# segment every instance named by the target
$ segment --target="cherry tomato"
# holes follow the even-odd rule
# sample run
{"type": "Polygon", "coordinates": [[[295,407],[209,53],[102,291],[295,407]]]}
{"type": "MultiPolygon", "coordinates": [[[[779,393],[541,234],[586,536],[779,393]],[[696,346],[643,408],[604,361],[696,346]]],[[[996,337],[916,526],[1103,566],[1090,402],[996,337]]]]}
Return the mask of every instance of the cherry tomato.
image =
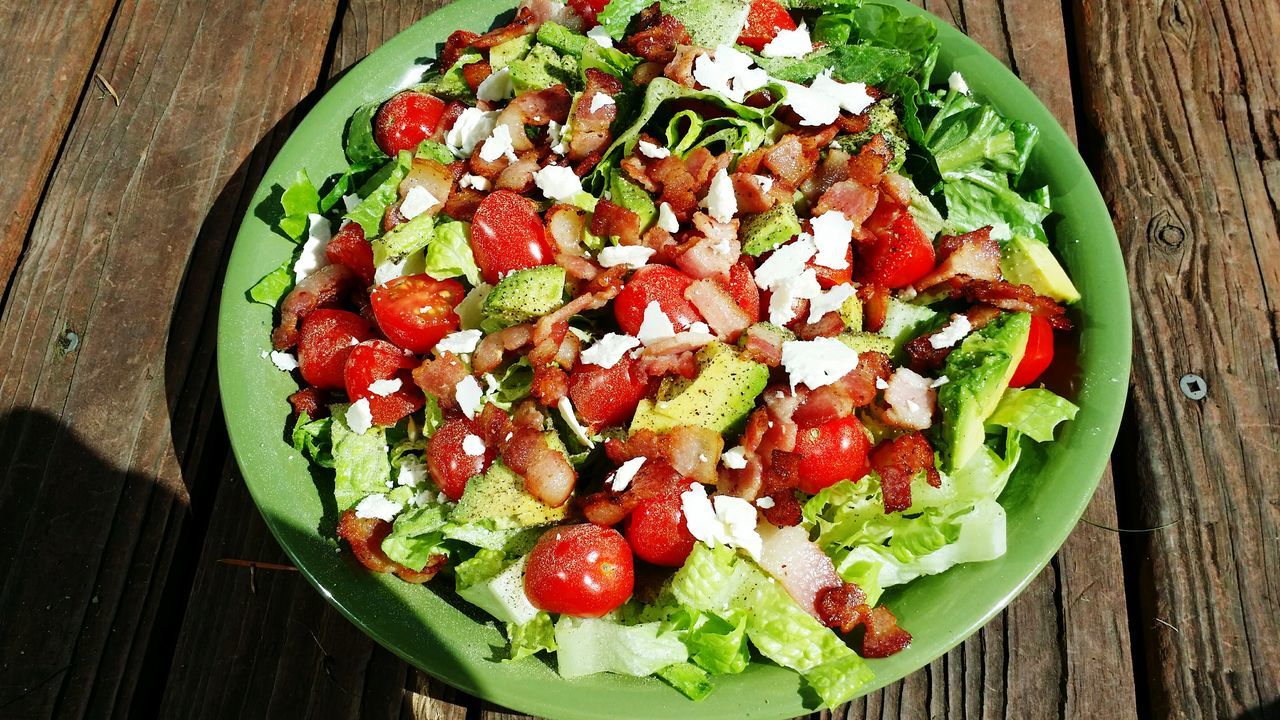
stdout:
{"type": "Polygon", "coordinates": [[[784,6],[775,0],[753,0],[745,25],[738,39],[739,43],[760,51],[783,30],[795,30],[797,25],[784,6]]]}
{"type": "Polygon", "coordinates": [[[485,472],[497,455],[496,448],[486,447],[481,455],[468,455],[464,449],[464,439],[470,435],[478,435],[478,425],[462,416],[444,422],[428,440],[426,452],[428,471],[433,481],[451,500],[456,501],[461,498],[469,479],[485,472]]]}
{"type": "Polygon", "coordinates": [[[298,353],[301,374],[309,385],[324,389],[341,389],[345,388],[344,371],[346,362],[353,346],[373,336],[371,324],[362,317],[352,312],[330,309],[318,309],[307,315],[303,321],[300,332],[298,353]]]}
{"type": "Polygon", "coordinates": [[[689,531],[682,509],[682,502],[679,492],[668,492],[643,500],[630,514],[626,528],[626,536],[636,557],[653,564],[668,567],[681,567],[692,551],[696,540],[689,531]]]}
{"type": "Polygon", "coordinates": [[[584,19],[586,29],[590,29],[598,24],[597,16],[608,4],[610,0],[568,0],[568,4],[573,10],[577,14],[584,19]]]}
{"type": "Polygon", "coordinates": [[[330,263],[344,265],[362,279],[366,286],[373,284],[375,270],[372,247],[366,239],[361,225],[354,222],[347,222],[332,238],[325,248],[326,256],[330,263]]]}
{"type": "Polygon", "coordinates": [[[375,288],[371,296],[371,305],[379,327],[388,339],[400,347],[417,354],[424,354],[433,348],[439,340],[459,327],[460,321],[455,309],[465,296],[465,288],[453,279],[438,281],[425,274],[397,278],[375,288]]]}
{"type": "Polygon", "coordinates": [[[868,454],[870,449],[870,442],[861,423],[853,416],[827,422],[812,428],[799,429],[794,450],[801,455],[799,488],[804,492],[814,494],[842,480],[862,478],[869,470],[868,454]]]}
{"type": "Polygon", "coordinates": [[[502,275],[511,271],[552,264],[554,253],[547,241],[544,225],[532,201],[509,190],[498,190],[486,196],[480,203],[474,215],[470,243],[483,279],[490,284],[496,284],[502,275]]]}
{"type": "Polygon", "coordinates": [[[344,377],[347,394],[353,402],[362,399],[367,400],[375,424],[385,426],[393,425],[402,418],[424,406],[425,398],[422,392],[414,383],[409,371],[419,365],[415,357],[384,340],[375,339],[362,342],[351,350],[345,365],[344,377]],[[400,380],[400,387],[383,395],[374,392],[370,386],[377,381],[391,381],[400,380]]]}
{"type": "Polygon", "coordinates": [[[445,107],[443,101],[431,95],[414,91],[404,91],[390,98],[378,111],[374,120],[374,135],[376,143],[387,155],[395,157],[400,150],[415,151],[421,142],[431,136],[436,130],[445,107]]]}
{"type": "Polygon", "coordinates": [[[627,354],[612,367],[608,368],[580,363],[575,366],[569,376],[568,396],[580,420],[595,433],[605,427],[620,425],[628,421],[633,415],[640,400],[647,396],[649,389],[649,378],[627,354]]]}
{"type": "Polygon", "coordinates": [[[1028,341],[1024,355],[1013,375],[1010,383],[1011,387],[1024,387],[1034,383],[1052,363],[1054,355],[1054,341],[1052,327],[1048,321],[1038,316],[1032,316],[1028,341]]]}
{"type": "Polygon", "coordinates": [[[661,265],[649,265],[641,268],[634,273],[615,300],[614,307],[615,316],[624,332],[635,335],[642,324],[645,310],[650,302],[657,302],[659,306],[670,319],[676,332],[687,330],[693,322],[701,321],[702,317],[693,304],[684,297],[685,290],[694,282],[693,278],[674,268],[661,265]]]}
{"type": "Polygon", "coordinates": [[[853,273],[853,255],[851,245],[846,254],[846,267],[842,269],[834,269],[819,265],[811,260],[807,263],[807,267],[812,268],[815,272],[819,285],[824,289],[829,289],[837,285],[852,283],[853,273]]]}
{"type": "Polygon", "coordinates": [[[726,288],[735,301],[748,315],[750,323],[758,322],[761,316],[761,297],[760,292],[755,282],[751,267],[744,260],[740,260],[731,267],[727,283],[724,283],[726,288]]]}
{"type": "Polygon", "coordinates": [[[877,235],[877,239],[863,253],[861,273],[863,281],[894,289],[905,288],[928,274],[934,268],[935,258],[933,245],[920,229],[909,213],[903,210],[877,235]]]}
{"type": "Polygon", "coordinates": [[[589,524],[555,527],[543,535],[528,556],[524,582],[525,594],[537,609],[579,617],[600,617],[622,605],[631,596],[634,586],[634,566],[632,552],[623,536],[616,530],[589,524]]]}

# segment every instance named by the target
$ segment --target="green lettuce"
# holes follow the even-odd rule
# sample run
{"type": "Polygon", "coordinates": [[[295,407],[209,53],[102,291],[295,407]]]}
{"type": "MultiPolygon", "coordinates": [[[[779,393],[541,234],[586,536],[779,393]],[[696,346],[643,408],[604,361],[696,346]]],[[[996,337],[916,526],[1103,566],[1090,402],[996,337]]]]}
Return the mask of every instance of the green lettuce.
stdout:
{"type": "Polygon", "coordinates": [[[983,170],[975,170],[961,176],[944,179],[943,190],[948,210],[947,223],[950,230],[960,233],[972,231],[983,227],[1003,224],[1008,225],[1013,234],[1045,241],[1046,237],[1042,224],[1051,212],[1049,207],[1024,197],[1010,186],[1007,175],[983,170]]]}
{"type": "Polygon", "coordinates": [[[482,582],[490,580],[510,564],[506,554],[499,550],[481,549],[472,557],[458,564],[454,569],[456,590],[460,592],[482,582]]]}
{"type": "Polygon", "coordinates": [[[641,677],[652,675],[669,665],[685,662],[689,656],[686,647],[675,634],[661,632],[661,623],[654,622],[631,625],[623,625],[608,619],[578,618],[564,615],[555,623],[555,641],[558,646],[557,659],[559,672],[562,677],[571,678],[602,672],[610,672],[641,677]]]}
{"type": "Polygon", "coordinates": [[[346,423],[345,416],[348,405],[339,404],[331,407],[331,421],[330,428],[335,476],[335,498],[338,510],[342,512],[352,507],[368,495],[386,492],[386,482],[391,479],[391,469],[384,429],[375,425],[362,434],[356,435],[346,423]]]}
{"type": "Polygon", "coordinates": [[[278,227],[286,236],[295,241],[299,241],[306,236],[309,226],[309,215],[320,213],[320,197],[317,189],[310,179],[305,169],[298,171],[294,183],[284,190],[280,200],[283,212],[278,227]]]}
{"type": "Polygon", "coordinates": [[[280,266],[257,282],[249,291],[249,297],[255,302],[270,306],[275,307],[294,285],[292,267],[295,261],[292,256],[280,266]]]}
{"type": "Polygon", "coordinates": [[[396,200],[399,185],[406,175],[412,163],[413,155],[406,151],[401,151],[395,159],[388,163],[370,178],[358,193],[363,200],[344,216],[361,226],[367,238],[371,239],[380,235],[382,230],[382,221],[387,207],[396,200]]]}
{"type": "Polygon", "coordinates": [[[632,17],[651,4],[650,0],[610,0],[604,9],[597,14],[597,21],[614,40],[621,40],[632,17]]]}
{"type": "Polygon", "coordinates": [[[736,42],[740,28],[744,27],[751,4],[750,0],[661,0],[661,10],[663,14],[672,15],[683,24],[691,36],[694,45],[709,48],[716,48],[721,45],[732,45],[736,42]]]}
{"type": "Polygon", "coordinates": [[[388,155],[380,148],[374,137],[373,124],[377,112],[383,101],[374,101],[359,107],[352,115],[347,124],[345,131],[344,152],[351,167],[371,167],[387,162],[388,155]]]}
{"type": "MultiPolygon", "coordinates": [[[[475,579],[478,573],[468,573],[471,584],[463,586],[458,579],[457,591],[459,596],[488,613],[500,622],[520,625],[532,621],[539,612],[529,601],[524,591],[524,569],[528,557],[522,557],[510,563],[491,576],[480,580],[475,579]]],[[[485,571],[492,566],[494,556],[490,555],[486,561],[485,571]]]]}
{"type": "Polygon", "coordinates": [[[1062,422],[1074,419],[1079,409],[1076,405],[1049,390],[1037,388],[1024,389],[1012,388],[1007,390],[991,416],[987,420],[988,424],[1007,428],[1026,435],[1039,443],[1053,441],[1054,429],[1062,422]]]}
{"type": "Polygon", "coordinates": [[[334,468],[332,445],[331,427],[333,419],[328,417],[314,420],[304,411],[296,419],[291,435],[291,439],[293,447],[321,467],[334,468]]]}
{"type": "Polygon", "coordinates": [[[448,221],[437,226],[427,248],[425,258],[425,272],[435,279],[440,280],[456,277],[464,277],[474,286],[479,285],[479,273],[469,241],[470,233],[470,224],[462,221],[448,221]]]}
{"type": "Polygon", "coordinates": [[[514,662],[542,651],[556,651],[558,647],[555,636],[555,627],[549,615],[545,612],[538,612],[533,619],[523,623],[507,623],[506,628],[510,646],[510,656],[502,662],[514,662]]]}
{"type": "Polygon", "coordinates": [[[974,106],[950,115],[940,122],[931,123],[928,139],[929,147],[944,178],[959,176],[981,169],[1009,174],[1015,178],[1020,177],[1039,135],[1038,130],[1029,123],[1007,120],[992,108],[985,106],[974,106]]]}
{"type": "Polygon", "coordinates": [[[408,509],[395,518],[391,532],[381,543],[382,550],[392,560],[413,570],[420,571],[434,555],[449,555],[448,550],[444,545],[445,536],[443,530],[448,523],[448,506],[433,503],[424,507],[408,509]]]}
{"type": "Polygon", "coordinates": [[[657,671],[656,675],[674,688],[694,701],[702,700],[708,696],[714,689],[707,671],[691,663],[683,662],[670,665],[657,671]]]}

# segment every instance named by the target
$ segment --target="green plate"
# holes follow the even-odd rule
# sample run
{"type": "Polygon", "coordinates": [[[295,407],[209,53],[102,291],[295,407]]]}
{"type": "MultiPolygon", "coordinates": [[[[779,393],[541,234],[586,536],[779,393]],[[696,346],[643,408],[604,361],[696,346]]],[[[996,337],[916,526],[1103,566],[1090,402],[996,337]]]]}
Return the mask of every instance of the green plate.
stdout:
{"type": "MultiPolygon", "coordinates": [[[[561,680],[547,663],[534,659],[505,665],[494,660],[502,641],[499,630],[442,586],[423,588],[366,572],[337,548],[322,520],[322,503],[306,461],[283,441],[294,381],[260,356],[269,346],[272,310],[247,301],[248,288],[287,258],[293,247],[251,211],[242,223],[229,265],[220,308],[218,362],[222,401],[233,449],[246,482],[269,527],[303,573],[334,606],[377,641],[417,667],[469,693],[517,710],[557,718],[639,717],[786,718],[813,709],[802,697],[796,673],[757,662],[740,675],[717,678],[714,694],[696,705],[659,681],[601,674],[574,680],[561,680]]],[[[1043,133],[1031,161],[1030,174],[1050,187],[1056,212],[1050,223],[1055,246],[1084,298],[1074,313],[1079,328],[1073,347],[1059,347],[1062,367],[1052,384],[1082,407],[1077,418],[1062,428],[1037,468],[1016,475],[1001,500],[1008,513],[1008,555],[996,561],[961,566],[888,593],[885,600],[915,638],[910,648],[888,659],[870,661],[878,680],[868,691],[893,682],[931,662],[988,622],[1030,582],[1065,540],[1092,496],[1113,444],[1125,402],[1131,348],[1129,300],[1123,263],[1107,208],[1083,160],[1051,114],[1008,69],[963,34],[929,15],[940,29],[942,75],[960,69],[975,93],[991,100],[1004,114],[1035,123],[1043,133]]],[[[417,76],[411,71],[457,28],[484,31],[513,1],[459,0],[415,24],[357,65],[320,100],[283,147],[254,196],[255,210],[276,185],[286,186],[300,167],[317,179],[345,169],[340,140],[345,121],[357,107],[411,84],[417,76]]],[[[904,2],[893,0],[906,13],[923,14],[904,2]]]]}

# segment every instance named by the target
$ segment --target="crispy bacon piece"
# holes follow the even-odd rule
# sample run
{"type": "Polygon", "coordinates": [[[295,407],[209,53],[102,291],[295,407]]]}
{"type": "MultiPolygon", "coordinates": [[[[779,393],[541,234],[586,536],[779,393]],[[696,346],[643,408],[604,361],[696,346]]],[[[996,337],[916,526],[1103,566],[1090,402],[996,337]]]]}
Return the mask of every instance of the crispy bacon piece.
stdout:
{"type": "Polygon", "coordinates": [[[822,618],[816,605],[820,596],[826,591],[844,585],[832,561],[816,544],[809,540],[808,533],[805,529],[793,526],[782,528],[764,525],[758,530],[763,542],[759,563],[761,567],[780,583],[802,609],[816,617],[822,618]]]}
{"type": "MultiPolygon", "coordinates": [[[[721,284],[712,280],[702,279],[691,284],[685,291],[685,296],[695,307],[718,337],[727,342],[734,342],[750,324],[750,318],[733,297],[721,284]]],[[[778,350],[780,362],[780,346],[778,350]]]]}
{"type": "Polygon", "coordinates": [[[505,353],[515,351],[531,343],[534,327],[530,324],[521,324],[504,329],[486,336],[479,342],[472,358],[472,369],[478,375],[491,372],[497,368],[502,363],[505,353]]]}
{"type": "Polygon", "coordinates": [[[934,410],[936,405],[936,392],[931,386],[931,381],[908,368],[899,368],[888,380],[883,397],[886,408],[880,416],[888,425],[908,430],[925,430],[932,426],[934,410]]]}
{"type": "Polygon", "coordinates": [[[663,74],[669,79],[684,87],[691,88],[697,87],[697,83],[693,76],[693,68],[696,60],[699,56],[709,53],[706,49],[685,44],[680,44],[675,47],[674,54],[663,70],[663,74]]]}
{"type": "MultiPolygon", "coordinates": [[[[938,348],[932,347],[931,339],[942,329],[913,339],[904,345],[904,350],[909,358],[909,367],[919,373],[927,374],[942,367],[950,353],[955,349],[955,345],[938,348]]],[[[963,313],[969,320],[971,327],[975,330],[979,329],[1001,314],[1000,310],[989,305],[975,305],[963,313]]]]}
{"type": "Polygon", "coordinates": [[[437,214],[443,207],[453,190],[455,179],[454,170],[434,160],[415,157],[408,172],[397,188],[398,196],[401,203],[414,188],[420,187],[439,201],[425,210],[421,214],[430,215],[437,214]]]}
{"type": "Polygon", "coordinates": [[[675,264],[687,274],[697,279],[714,278],[727,279],[730,269],[741,255],[741,244],[738,238],[738,221],[733,219],[726,223],[721,223],[705,213],[699,212],[692,217],[695,233],[680,249],[675,264]]]}
{"type": "Polygon", "coordinates": [[[497,188],[511,190],[521,194],[529,192],[534,186],[534,174],[540,169],[538,153],[530,151],[521,154],[516,162],[509,165],[500,173],[495,184],[497,188]]]}
{"type": "Polygon", "coordinates": [[[810,163],[805,156],[804,148],[795,134],[787,134],[769,150],[764,159],[763,164],[779,178],[794,187],[798,186],[815,170],[815,165],[810,163]]]}
{"type": "Polygon", "coordinates": [[[518,428],[512,435],[511,439],[500,444],[500,453],[506,465],[524,478],[527,491],[549,507],[561,507],[572,493],[577,479],[576,473],[563,453],[551,447],[542,431],[529,428],[518,428]]]}
{"type": "Polygon", "coordinates": [[[889,296],[887,288],[874,284],[867,283],[860,286],[857,294],[863,305],[864,314],[863,319],[864,329],[869,332],[877,332],[882,329],[887,315],[889,296]]]}
{"type": "Polygon", "coordinates": [[[606,441],[605,448],[610,459],[618,464],[637,457],[644,457],[664,461],[682,476],[707,484],[715,483],[717,479],[716,468],[723,449],[723,438],[719,433],[709,429],[689,426],[681,426],[662,433],[646,429],[637,430],[625,439],[612,438],[606,441]]]}
{"type": "Polygon", "coordinates": [[[444,44],[439,60],[442,71],[451,68],[464,53],[480,36],[476,33],[464,30],[457,30],[450,35],[444,44]]]}
{"type": "Polygon", "coordinates": [[[455,395],[457,384],[470,374],[457,355],[451,352],[446,352],[437,358],[424,360],[422,364],[411,372],[415,384],[425,393],[434,397],[444,409],[458,407],[455,395]]]}
{"type": "Polygon", "coordinates": [[[654,357],[668,355],[681,355],[694,352],[715,340],[715,336],[700,332],[685,331],[656,341],[643,348],[642,354],[646,357],[654,357]]]}
{"type": "Polygon", "coordinates": [[[328,402],[329,392],[310,386],[301,389],[289,396],[288,400],[293,408],[294,414],[299,415],[306,413],[311,420],[329,416],[328,402]]]}
{"type": "Polygon", "coordinates": [[[888,378],[891,372],[891,364],[888,356],[877,352],[860,353],[858,366],[835,383],[816,390],[796,393],[801,400],[792,417],[794,422],[804,428],[814,427],[836,419],[849,416],[855,409],[869,405],[874,401],[877,392],[876,380],[888,378]]]}
{"type": "Polygon", "coordinates": [[[1048,321],[1053,328],[1059,330],[1070,330],[1073,324],[1066,316],[1066,309],[1050,298],[1039,295],[1028,285],[1017,285],[1004,281],[974,280],[962,285],[958,291],[961,296],[972,301],[985,303],[1000,309],[1015,312],[1026,312],[1043,318],[1048,321]]]}
{"type": "Polygon", "coordinates": [[[869,187],[875,187],[879,186],[888,167],[895,155],[882,134],[877,134],[860,148],[858,154],[852,157],[849,164],[849,178],[869,187]]]}
{"type": "Polygon", "coordinates": [[[897,619],[889,609],[882,605],[869,610],[864,623],[865,631],[861,655],[866,658],[881,658],[888,657],[908,647],[912,639],[911,635],[897,624],[897,619]]]}
{"type": "Polygon", "coordinates": [[[607,147],[611,141],[610,125],[617,118],[618,108],[615,102],[594,108],[596,96],[604,96],[611,100],[623,90],[621,83],[616,77],[594,68],[588,68],[585,73],[585,87],[573,112],[572,124],[573,132],[569,141],[568,156],[571,161],[579,161],[607,147]]]}
{"type": "Polygon", "coordinates": [[[641,466],[628,487],[621,492],[615,492],[609,487],[585,497],[579,502],[584,515],[592,523],[604,526],[612,526],[622,522],[633,509],[646,500],[669,493],[678,493],[688,488],[688,482],[661,457],[651,457],[641,466]]]}
{"type": "Polygon", "coordinates": [[[657,355],[645,355],[639,361],[638,370],[648,376],[657,378],[669,375],[676,375],[690,379],[697,377],[699,368],[695,353],[690,351],[657,355]]]}
{"type": "Polygon", "coordinates": [[[568,375],[561,367],[554,365],[539,365],[534,367],[531,389],[531,396],[540,404],[547,407],[555,406],[568,392],[568,375]]]}
{"type": "Polygon", "coordinates": [[[730,177],[736,197],[739,212],[746,213],[760,213],[771,209],[777,201],[774,195],[765,191],[758,176],[742,172],[734,172],[730,177]]]}
{"type": "Polygon", "coordinates": [[[554,22],[563,25],[576,32],[581,32],[583,28],[583,20],[579,15],[566,7],[565,3],[554,0],[521,0],[520,9],[527,9],[531,16],[530,30],[542,25],[547,22],[554,22]]]}
{"type": "MultiPolygon", "coordinates": [[[[648,61],[665,64],[671,62],[675,56],[677,46],[686,45],[691,42],[690,36],[682,23],[673,16],[659,14],[658,18],[650,24],[646,24],[639,30],[633,33],[622,42],[623,49],[648,61]]],[[[642,11],[641,23],[647,23],[648,19],[643,16],[645,11],[642,11]]]]}
{"type": "Polygon", "coordinates": [[[781,363],[781,347],[786,338],[780,330],[765,324],[754,324],[746,330],[746,341],[743,355],[748,359],[760,362],[770,367],[778,367],[781,363]]]}
{"type": "Polygon", "coordinates": [[[272,346],[281,351],[294,347],[297,343],[301,322],[314,310],[337,305],[339,300],[357,290],[364,290],[359,277],[344,265],[330,264],[319,269],[307,276],[286,295],[280,307],[281,318],[272,335],[272,346]]]}
{"type": "Polygon", "coordinates": [[[490,76],[493,71],[488,61],[481,61],[470,63],[462,67],[462,73],[464,80],[472,92],[476,92],[482,82],[490,76]]]}
{"type": "Polygon", "coordinates": [[[934,465],[934,450],[922,433],[914,432],[880,444],[871,452],[870,459],[873,469],[880,475],[883,500],[886,514],[909,509],[912,503],[911,480],[922,471],[926,473],[927,480],[933,487],[940,487],[941,479],[934,465]]]}
{"type": "Polygon", "coordinates": [[[1001,278],[999,262],[1001,257],[1000,245],[990,237],[990,226],[959,236],[945,236],[938,242],[937,250],[940,261],[935,269],[915,284],[916,290],[921,292],[953,280],[980,280],[995,281],[1001,278]]]}
{"type": "Polygon", "coordinates": [[[556,204],[547,211],[545,223],[548,235],[555,245],[558,253],[579,256],[584,256],[582,240],[586,225],[585,212],[574,206],[566,204],[556,204]]]}
{"type": "Polygon", "coordinates": [[[845,330],[844,321],[837,312],[829,312],[824,315],[816,322],[810,322],[802,325],[796,331],[801,340],[810,340],[820,337],[835,337],[845,330]]]}
{"type": "Polygon", "coordinates": [[[866,604],[866,594],[854,583],[842,583],[839,585],[826,587],[818,591],[816,599],[817,617],[828,627],[836,628],[845,633],[850,633],[865,621],[870,609],[866,604]]]}
{"type": "Polygon", "coordinates": [[[514,150],[518,153],[522,153],[533,148],[534,144],[526,132],[526,126],[543,127],[554,121],[563,124],[567,118],[573,97],[563,85],[556,85],[549,88],[521,94],[511,100],[498,116],[496,121],[498,125],[505,125],[510,133],[514,150]]]}
{"type": "Polygon", "coordinates": [[[639,217],[635,212],[623,207],[608,200],[600,199],[597,204],[591,222],[590,229],[593,234],[602,237],[618,237],[621,245],[637,245],[640,241],[640,222],[639,217]]]}
{"type": "Polygon", "coordinates": [[[854,226],[854,234],[861,234],[862,225],[868,220],[876,209],[880,195],[878,190],[853,180],[845,180],[833,184],[819,199],[813,215],[817,216],[833,210],[841,212],[854,226]]]}
{"type": "Polygon", "coordinates": [[[492,30],[474,39],[470,46],[478,49],[487,49],[495,47],[515,38],[529,33],[536,28],[538,21],[528,7],[522,7],[517,10],[516,15],[512,22],[506,26],[492,30]]]}
{"type": "Polygon", "coordinates": [[[358,518],[354,509],[347,509],[340,518],[337,528],[338,536],[346,540],[357,560],[368,569],[380,573],[394,573],[407,582],[418,584],[425,583],[434,577],[447,564],[447,556],[440,554],[431,555],[423,569],[415,571],[392,560],[381,550],[381,542],[390,534],[392,527],[391,523],[377,518],[358,518]]]}
{"type": "Polygon", "coordinates": [[[454,219],[470,222],[474,216],[476,210],[486,194],[471,188],[464,188],[458,187],[450,196],[444,207],[444,213],[454,219]]]}

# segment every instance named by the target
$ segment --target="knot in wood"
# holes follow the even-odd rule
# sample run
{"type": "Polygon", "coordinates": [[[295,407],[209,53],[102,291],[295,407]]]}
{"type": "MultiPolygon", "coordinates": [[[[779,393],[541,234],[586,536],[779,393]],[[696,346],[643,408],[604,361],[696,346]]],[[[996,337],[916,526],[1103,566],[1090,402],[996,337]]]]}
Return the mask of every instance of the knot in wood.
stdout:
{"type": "Polygon", "coordinates": [[[1165,209],[1159,212],[1152,218],[1148,225],[1148,240],[1170,252],[1180,251],[1185,242],[1187,233],[1170,210],[1165,209]]]}

